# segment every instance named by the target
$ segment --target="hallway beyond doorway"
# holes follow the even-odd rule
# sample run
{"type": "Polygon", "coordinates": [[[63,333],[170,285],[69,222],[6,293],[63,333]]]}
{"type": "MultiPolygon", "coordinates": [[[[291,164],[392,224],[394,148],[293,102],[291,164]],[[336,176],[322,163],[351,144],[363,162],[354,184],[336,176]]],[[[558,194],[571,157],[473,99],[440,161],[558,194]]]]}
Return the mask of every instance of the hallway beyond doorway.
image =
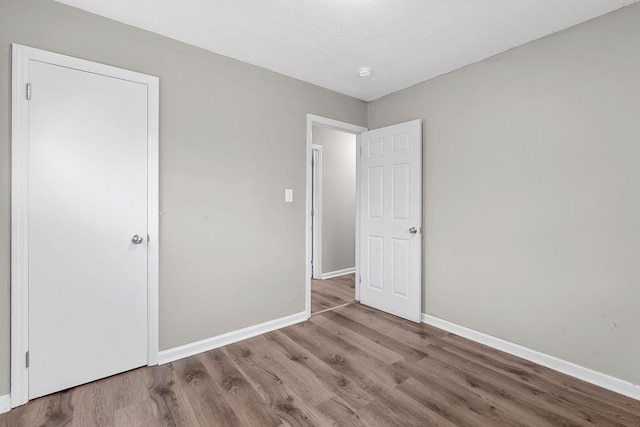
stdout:
{"type": "Polygon", "coordinates": [[[311,289],[311,315],[324,311],[336,308],[355,301],[355,273],[345,275],[323,280],[312,279],[311,289]]]}

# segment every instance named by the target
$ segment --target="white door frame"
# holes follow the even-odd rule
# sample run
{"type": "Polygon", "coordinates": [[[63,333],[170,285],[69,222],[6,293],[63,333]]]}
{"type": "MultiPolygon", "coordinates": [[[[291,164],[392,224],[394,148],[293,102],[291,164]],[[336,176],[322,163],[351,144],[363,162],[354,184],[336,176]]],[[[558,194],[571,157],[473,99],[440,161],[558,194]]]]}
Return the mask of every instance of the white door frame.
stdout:
{"type": "Polygon", "coordinates": [[[312,159],[316,160],[312,166],[312,256],[312,279],[322,279],[322,145],[312,144],[312,159]],[[316,154],[314,158],[314,153],[316,154]]]}
{"type": "MultiPolygon", "coordinates": [[[[305,306],[307,318],[311,317],[311,278],[312,228],[311,205],[312,173],[311,161],[312,151],[312,128],[314,124],[340,131],[356,135],[356,220],[355,251],[356,277],[359,277],[359,255],[360,249],[359,245],[360,227],[360,223],[359,219],[360,213],[360,181],[359,177],[360,163],[360,133],[367,131],[366,127],[351,124],[307,113],[306,162],[306,231],[306,273],[305,277],[306,293],[305,306]]],[[[356,278],[355,287],[355,299],[359,301],[359,284],[356,278]]]]}
{"type": "Polygon", "coordinates": [[[158,263],[159,259],[158,188],[158,167],[159,79],[156,77],[17,44],[12,44],[12,137],[11,245],[11,408],[21,405],[28,401],[28,370],[26,366],[26,353],[28,346],[29,307],[28,302],[28,166],[28,103],[26,91],[29,80],[29,63],[33,60],[148,85],[148,136],[147,221],[148,227],[147,296],[148,312],[147,365],[156,365],[158,361],[158,263]]]}

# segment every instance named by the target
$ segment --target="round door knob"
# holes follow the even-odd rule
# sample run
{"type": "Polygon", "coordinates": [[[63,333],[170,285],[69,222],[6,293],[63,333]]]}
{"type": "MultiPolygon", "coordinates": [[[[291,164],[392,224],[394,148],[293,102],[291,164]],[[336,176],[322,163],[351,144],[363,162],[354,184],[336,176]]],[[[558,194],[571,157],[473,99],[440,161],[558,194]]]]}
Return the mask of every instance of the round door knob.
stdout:
{"type": "Polygon", "coordinates": [[[415,234],[417,233],[417,229],[415,227],[411,227],[409,230],[409,231],[411,234],[415,234]]]}
{"type": "Polygon", "coordinates": [[[139,244],[143,242],[144,240],[144,238],[142,236],[138,235],[134,235],[131,240],[135,244],[139,244]]]}

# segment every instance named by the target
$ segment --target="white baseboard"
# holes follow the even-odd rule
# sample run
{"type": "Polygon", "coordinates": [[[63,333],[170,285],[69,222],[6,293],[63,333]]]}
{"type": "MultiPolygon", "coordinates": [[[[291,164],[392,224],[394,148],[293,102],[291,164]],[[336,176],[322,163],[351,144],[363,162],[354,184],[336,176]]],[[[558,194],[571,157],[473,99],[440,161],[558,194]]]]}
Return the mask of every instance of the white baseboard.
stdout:
{"type": "Polygon", "coordinates": [[[11,408],[10,394],[7,394],[5,395],[0,396],[0,414],[3,413],[8,412],[11,408]]]}
{"type": "Polygon", "coordinates": [[[539,352],[481,332],[423,313],[422,322],[488,346],[522,358],[604,388],[640,401],[640,386],[575,364],[544,353],[539,352]]]}
{"type": "Polygon", "coordinates": [[[298,313],[226,333],[206,339],[159,352],[159,364],[163,364],[204,352],[269,332],[307,320],[307,315],[305,311],[298,313]]]}
{"type": "Polygon", "coordinates": [[[325,273],[322,274],[322,280],[328,279],[336,277],[353,273],[355,273],[355,267],[351,267],[353,268],[348,268],[331,272],[325,273]]]}

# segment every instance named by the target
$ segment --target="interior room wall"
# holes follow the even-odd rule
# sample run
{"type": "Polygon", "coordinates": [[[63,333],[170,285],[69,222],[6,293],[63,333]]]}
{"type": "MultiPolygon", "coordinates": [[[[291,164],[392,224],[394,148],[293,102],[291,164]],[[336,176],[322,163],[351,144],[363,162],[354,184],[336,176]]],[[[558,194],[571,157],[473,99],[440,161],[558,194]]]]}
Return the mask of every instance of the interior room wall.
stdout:
{"type": "Polygon", "coordinates": [[[303,311],[305,307],[305,244],[306,114],[311,113],[359,125],[366,126],[366,104],[361,101],[269,71],[47,0],[0,0],[0,396],[9,393],[10,315],[9,280],[10,252],[10,43],[17,43],[158,76],[160,82],[160,347],[167,349],[303,311]],[[294,203],[284,203],[284,188],[294,189],[294,203]]]}
{"type": "Polygon", "coordinates": [[[640,384],[640,316],[639,303],[640,251],[640,164],[640,5],[636,4],[369,103],[369,129],[418,118],[424,120],[424,291],[423,312],[636,384],[640,384]]]}
{"type": "Polygon", "coordinates": [[[355,267],[355,224],[356,202],[356,135],[335,130],[322,126],[314,125],[312,129],[313,144],[322,145],[322,273],[325,274],[355,267]]]}

